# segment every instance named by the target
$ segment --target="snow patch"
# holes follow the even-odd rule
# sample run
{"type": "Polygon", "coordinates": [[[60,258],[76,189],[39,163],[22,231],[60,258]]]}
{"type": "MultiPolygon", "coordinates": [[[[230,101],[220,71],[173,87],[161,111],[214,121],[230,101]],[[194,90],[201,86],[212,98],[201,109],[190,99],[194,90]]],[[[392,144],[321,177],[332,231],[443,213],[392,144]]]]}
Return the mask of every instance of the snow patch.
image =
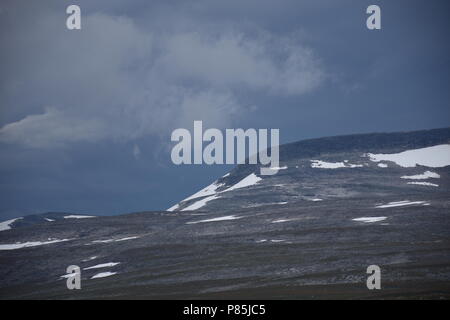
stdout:
{"type": "Polygon", "coordinates": [[[215,182],[208,186],[202,189],[196,193],[181,201],[181,202],[185,202],[190,200],[202,197],[209,196],[213,195],[217,193],[216,190],[225,184],[217,184],[217,181],[215,181],[215,182]]]}
{"type": "Polygon", "coordinates": [[[95,218],[95,216],[79,215],[67,215],[69,216],[64,216],[64,219],[80,219],[91,218],[95,218]]]}
{"type": "Polygon", "coordinates": [[[223,191],[224,192],[230,191],[254,185],[258,183],[258,182],[262,180],[263,179],[255,175],[255,173],[253,173],[251,174],[240,181],[231,187],[223,191]]]}
{"type": "Polygon", "coordinates": [[[337,163],[328,162],[317,160],[311,160],[311,167],[314,168],[330,169],[345,168],[346,166],[344,162],[335,162],[337,163]]]}
{"type": "Polygon", "coordinates": [[[383,168],[387,168],[388,166],[388,165],[384,163],[380,163],[376,166],[383,168]]]}
{"type": "Polygon", "coordinates": [[[236,220],[241,218],[243,217],[238,217],[234,215],[229,215],[231,216],[225,216],[214,218],[197,221],[192,222],[188,222],[185,224],[192,224],[201,223],[212,222],[223,221],[232,220],[236,220]]]}
{"type": "Polygon", "coordinates": [[[432,178],[440,178],[440,175],[436,173],[429,171],[427,171],[422,174],[409,176],[403,176],[400,178],[405,179],[409,179],[418,180],[432,178]]]}
{"type": "MultiPolygon", "coordinates": [[[[220,198],[218,194],[229,191],[242,188],[253,185],[257,183],[263,179],[252,173],[234,185],[225,190],[221,191],[216,190],[226,184],[218,184],[215,182],[191,196],[181,201],[180,203],[190,200],[202,197],[206,197],[196,202],[181,210],[181,211],[196,210],[206,205],[207,202],[220,198]]],[[[179,209],[179,204],[178,203],[165,211],[173,211],[179,209]]]]}
{"type": "Polygon", "coordinates": [[[141,238],[138,236],[130,236],[132,237],[128,237],[117,239],[114,241],[117,242],[126,241],[141,238]]]}
{"type": "Polygon", "coordinates": [[[70,273],[68,274],[66,274],[59,277],[63,278],[69,278],[77,275],[80,273],[70,273]]]}
{"type": "MultiPolygon", "coordinates": [[[[208,186],[202,189],[196,193],[181,201],[180,202],[180,203],[185,202],[198,198],[205,197],[209,196],[209,197],[198,201],[191,205],[186,208],[185,208],[180,211],[193,210],[203,207],[208,201],[210,201],[216,199],[215,195],[218,193],[216,190],[224,185],[223,183],[218,185],[216,180],[215,182],[208,186]]],[[[181,206],[178,204],[176,204],[165,211],[172,211],[176,210],[181,206]]]]}
{"type": "Polygon", "coordinates": [[[387,208],[404,206],[415,205],[419,205],[427,203],[424,201],[415,201],[411,202],[411,201],[406,200],[404,201],[390,202],[387,204],[377,206],[374,208],[387,208]]]}
{"type": "Polygon", "coordinates": [[[210,201],[220,198],[220,197],[216,195],[212,195],[214,196],[207,197],[196,202],[181,210],[182,211],[196,210],[204,206],[210,201]]]}
{"type": "Polygon", "coordinates": [[[363,155],[369,157],[371,161],[375,162],[386,161],[391,161],[402,167],[415,167],[416,165],[420,165],[430,167],[444,167],[450,165],[450,144],[444,144],[440,145],[418,149],[408,150],[403,152],[391,154],[374,154],[370,153],[363,155]]]}
{"type": "Polygon", "coordinates": [[[97,256],[93,256],[91,257],[90,257],[86,259],[82,260],[82,262],[86,262],[91,261],[97,258],[97,256]]]}
{"type": "Polygon", "coordinates": [[[357,168],[365,166],[361,164],[360,165],[356,164],[355,164],[346,164],[346,167],[351,168],[357,168]]]}
{"type": "Polygon", "coordinates": [[[57,239],[53,239],[55,240],[43,241],[45,242],[38,241],[10,244],[6,244],[0,245],[0,250],[12,250],[19,249],[27,247],[32,247],[50,244],[61,242],[63,242],[71,240],[72,239],[63,239],[59,240],[57,239]]]}
{"type": "Polygon", "coordinates": [[[170,211],[171,212],[179,208],[179,204],[175,204],[175,205],[167,209],[166,211],[170,211]]]}
{"type": "Polygon", "coordinates": [[[431,186],[435,187],[439,187],[439,185],[437,184],[426,182],[409,182],[406,184],[416,185],[431,186]]]}
{"type": "Polygon", "coordinates": [[[370,223],[382,221],[388,218],[386,217],[361,217],[359,218],[355,218],[351,220],[361,222],[367,223],[370,223]]]}
{"type": "Polygon", "coordinates": [[[277,239],[273,239],[269,240],[265,239],[260,239],[262,240],[257,240],[256,243],[263,243],[269,241],[273,243],[277,243],[284,242],[287,240],[277,239]]]}
{"type": "Polygon", "coordinates": [[[344,168],[350,168],[363,167],[363,165],[350,164],[347,162],[327,162],[319,160],[309,160],[312,162],[311,165],[312,168],[331,169],[344,168]]]}
{"type": "Polygon", "coordinates": [[[285,222],[294,221],[298,219],[292,218],[290,219],[278,219],[271,222],[272,223],[281,223],[285,222]]]}
{"type": "Polygon", "coordinates": [[[130,236],[132,237],[128,237],[116,239],[96,240],[92,241],[92,243],[105,243],[118,242],[130,240],[136,239],[141,237],[137,236],[130,236]]]}
{"type": "Polygon", "coordinates": [[[92,266],[91,267],[83,268],[83,270],[97,269],[100,268],[112,267],[117,265],[121,263],[119,262],[108,262],[110,263],[105,263],[92,266]]]}
{"type": "Polygon", "coordinates": [[[92,277],[91,278],[91,279],[102,278],[111,276],[117,274],[117,272],[102,272],[97,274],[92,277]]]}
{"type": "Polygon", "coordinates": [[[22,217],[18,218],[12,219],[5,221],[1,222],[0,225],[0,231],[2,231],[11,229],[11,224],[18,220],[23,219],[22,217]]]}

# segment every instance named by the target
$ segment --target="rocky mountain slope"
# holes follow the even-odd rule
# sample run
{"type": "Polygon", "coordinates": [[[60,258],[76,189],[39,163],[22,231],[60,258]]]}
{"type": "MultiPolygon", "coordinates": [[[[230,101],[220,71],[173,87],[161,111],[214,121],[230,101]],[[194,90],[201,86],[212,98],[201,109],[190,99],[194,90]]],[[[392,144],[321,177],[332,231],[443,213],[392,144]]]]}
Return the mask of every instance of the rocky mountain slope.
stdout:
{"type": "Polygon", "coordinates": [[[383,197],[395,194],[449,192],[448,167],[450,163],[450,129],[440,129],[436,130],[406,133],[353,135],[309,140],[280,146],[280,166],[277,174],[270,176],[259,176],[259,165],[241,165],[231,172],[215,181],[210,185],[170,208],[169,211],[192,210],[218,210],[239,209],[272,204],[285,204],[302,201],[316,201],[362,197],[383,197]]]}

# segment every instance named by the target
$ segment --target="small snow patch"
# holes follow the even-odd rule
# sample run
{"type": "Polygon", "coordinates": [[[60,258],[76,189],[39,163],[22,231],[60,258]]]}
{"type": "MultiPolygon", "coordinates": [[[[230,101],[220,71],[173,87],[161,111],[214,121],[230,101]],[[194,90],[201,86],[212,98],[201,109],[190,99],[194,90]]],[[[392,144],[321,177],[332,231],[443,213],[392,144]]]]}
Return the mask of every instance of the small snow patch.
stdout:
{"type": "Polygon", "coordinates": [[[357,164],[346,164],[346,167],[351,168],[357,168],[364,167],[364,165],[360,164],[361,165],[357,164]]]}
{"type": "Polygon", "coordinates": [[[171,212],[179,208],[179,204],[175,204],[175,205],[167,209],[166,211],[170,211],[171,212]]]}
{"type": "Polygon", "coordinates": [[[422,174],[409,176],[403,176],[400,178],[405,179],[420,180],[424,179],[433,178],[440,178],[440,175],[436,173],[429,171],[427,171],[422,174]]]}
{"type": "Polygon", "coordinates": [[[90,257],[86,259],[82,260],[82,262],[86,262],[91,261],[97,258],[97,256],[93,256],[91,257],[90,257]]]}
{"type": "Polygon", "coordinates": [[[93,243],[108,243],[113,242],[116,240],[114,239],[109,239],[105,240],[95,240],[91,242],[93,243]]]}
{"type": "Polygon", "coordinates": [[[361,222],[367,223],[370,223],[382,221],[388,218],[386,217],[361,217],[359,218],[355,218],[351,220],[361,222]]]}
{"type": "Polygon", "coordinates": [[[278,219],[271,222],[274,223],[280,223],[292,221],[297,220],[295,219],[278,219]]]}
{"type": "Polygon", "coordinates": [[[10,244],[6,244],[0,245],[0,250],[12,250],[24,248],[28,247],[32,247],[50,244],[61,242],[63,242],[71,240],[72,239],[63,239],[59,240],[57,239],[53,239],[55,240],[43,241],[45,242],[37,241],[20,243],[10,244]]]}
{"type": "Polygon", "coordinates": [[[204,206],[210,201],[220,198],[219,196],[215,195],[213,195],[200,200],[196,202],[181,210],[182,211],[196,210],[204,206]]]}
{"type": "Polygon", "coordinates": [[[229,215],[231,216],[226,216],[214,218],[197,221],[192,222],[188,222],[185,224],[194,224],[199,223],[214,222],[223,221],[232,220],[236,220],[241,218],[243,217],[238,217],[234,215],[229,215]]]}
{"type": "MultiPolygon", "coordinates": [[[[284,242],[287,240],[277,239],[273,239],[269,240],[265,239],[260,239],[262,240],[257,240],[256,243],[264,243],[269,241],[270,242],[275,243],[279,243],[284,242]]],[[[288,243],[287,241],[286,243],[288,243]]]]}
{"type": "Polygon", "coordinates": [[[117,272],[102,272],[97,274],[92,277],[91,278],[91,279],[102,278],[111,276],[117,274],[117,272]]]}
{"type": "Polygon", "coordinates": [[[133,237],[128,237],[117,239],[114,241],[117,242],[126,241],[141,238],[138,236],[131,236],[133,237]]]}
{"type": "Polygon", "coordinates": [[[262,180],[262,178],[258,177],[253,173],[251,174],[240,181],[231,187],[223,191],[224,192],[230,191],[254,185],[258,183],[258,182],[262,180]]]}
{"type": "Polygon", "coordinates": [[[124,241],[131,240],[139,238],[139,236],[130,236],[132,237],[128,237],[116,239],[96,240],[92,241],[92,243],[104,243],[119,242],[124,241]]]}
{"type": "Polygon", "coordinates": [[[64,219],[80,219],[91,218],[95,218],[95,216],[79,215],[67,215],[69,216],[64,216],[64,219]]]}
{"type": "Polygon", "coordinates": [[[374,208],[387,208],[404,206],[415,205],[420,205],[426,203],[425,201],[416,201],[410,202],[412,201],[404,200],[406,201],[389,202],[388,204],[380,205],[379,205],[374,208]]]}
{"type": "Polygon", "coordinates": [[[346,166],[344,162],[335,162],[337,163],[328,162],[317,160],[311,160],[311,167],[314,168],[330,169],[345,168],[346,166]]]}
{"type": "Polygon", "coordinates": [[[225,184],[217,184],[217,181],[215,181],[215,182],[199,191],[196,193],[181,201],[181,202],[185,202],[190,200],[202,197],[209,196],[213,195],[217,193],[216,190],[225,184]]]}
{"type": "Polygon", "coordinates": [[[117,265],[121,263],[119,262],[108,262],[110,263],[105,263],[92,266],[91,267],[83,268],[83,270],[97,269],[100,268],[112,267],[117,265]]]}
{"type": "Polygon", "coordinates": [[[22,217],[18,218],[17,218],[5,221],[0,223],[0,231],[2,231],[11,229],[11,224],[18,220],[23,219],[22,217]]]}
{"type": "Polygon", "coordinates": [[[312,168],[331,169],[346,168],[352,168],[363,167],[363,165],[349,164],[347,160],[347,162],[327,162],[319,160],[309,160],[312,162],[311,165],[312,168]]]}
{"type": "Polygon", "coordinates": [[[66,274],[59,277],[64,278],[68,278],[72,277],[76,275],[78,275],[78,273],[68,273],[70,274],[66,274]]]}
{"type": "Polygon", "coordinates": [[[435,187],[439,187],[439,185],[437,184],[426,182],[409,182],[406,184],[416,185],[431,186],[435,187]]]}

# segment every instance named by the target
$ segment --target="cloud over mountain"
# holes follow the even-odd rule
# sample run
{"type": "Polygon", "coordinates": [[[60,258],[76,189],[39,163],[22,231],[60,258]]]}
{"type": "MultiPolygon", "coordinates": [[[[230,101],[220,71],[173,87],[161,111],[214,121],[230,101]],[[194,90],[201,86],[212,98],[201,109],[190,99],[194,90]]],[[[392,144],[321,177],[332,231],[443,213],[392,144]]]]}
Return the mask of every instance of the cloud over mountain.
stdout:
{"type": "MultiPolygon", "coordinates": [[[[83,12],[82,31],[66,31],[60,24],[62,16],[55,11],[44,11],[36,6],[37,14],[24,21],[25,25],[11,31],[14,39],[2,57],[13,65],[3,77],[2,90],[15,105],[5,111],[12,120],[2,124],[0,131],[0,141],[32,147],[57,147],[73,142],[95,142],[105,140],[127,141],[146,136],[167,135],[168,129],[190,125],[194,119],[202,119],[211,126],[224,127],[236,120],[236,114],[248,112],[248,92],[272,96],[301,95],[318,87],[325,77],[323,67],[312,50],[293,38],[276,36],[259,28],[256,35],[230,29],[227,24],[217,25],[214,31],[205,30],[200,23],[189,31],[173,30],[158,32],[127,17],[97,13],[83,12]]],[[[9,18],[17,14],[12,8],[9,18]]]]}

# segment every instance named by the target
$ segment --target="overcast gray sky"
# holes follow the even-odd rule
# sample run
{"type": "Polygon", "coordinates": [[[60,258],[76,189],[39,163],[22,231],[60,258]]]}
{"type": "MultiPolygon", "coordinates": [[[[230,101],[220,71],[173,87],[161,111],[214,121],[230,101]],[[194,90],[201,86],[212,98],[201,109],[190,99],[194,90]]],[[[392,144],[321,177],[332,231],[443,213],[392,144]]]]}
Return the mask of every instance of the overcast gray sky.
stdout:
{"type": "Polygon", "coordinates": [[[450,60],[448,1],[276,0],[127,1],[123,0],[87,1],[5,1],[0,2],[0,220],[27,214],[49,211],[63,211],[96,214],[115,214],[143,210],[165,209],[209,183],[232,168],[228,166],[174,166],[170,160],[170,134],[176,127],[192,128],[193,120],[204,120],[204,127],[229,128],[279,128],[281,143],[314,137],[354,133],[415,130],[450,126],[449,89],[449,68],[450,60]],[[66,27],[66,8],[70,3],[81,6],[82,30],[69,31],[66,27]],[[382,30],[369,31],[366,27],[366,7],[375,3],[381,7],[382,30]]]}

